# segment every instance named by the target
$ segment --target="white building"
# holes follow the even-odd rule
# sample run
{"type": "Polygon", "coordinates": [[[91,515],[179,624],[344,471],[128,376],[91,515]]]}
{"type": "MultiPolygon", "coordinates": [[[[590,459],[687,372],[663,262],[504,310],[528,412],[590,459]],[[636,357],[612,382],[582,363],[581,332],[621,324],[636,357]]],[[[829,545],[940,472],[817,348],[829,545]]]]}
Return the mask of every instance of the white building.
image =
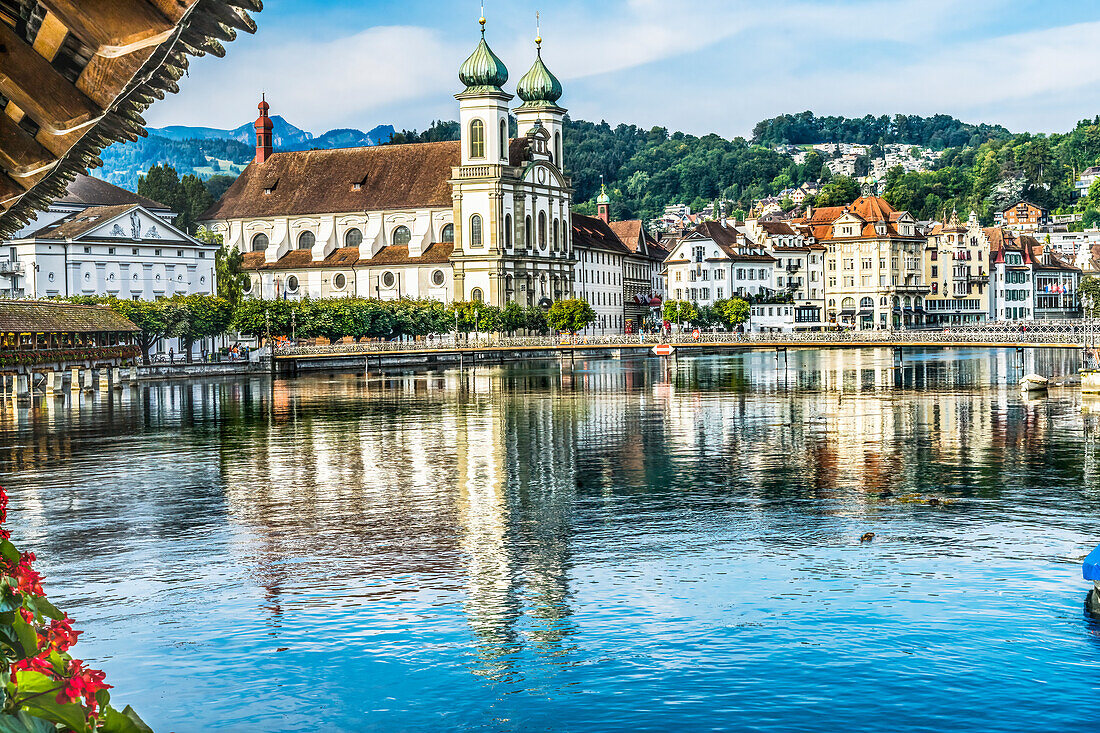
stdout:
{"type": "Polygon", "coordinates": [[[717,301],[735,297],[768,297],[774,295],[774,272],[775,260],[759,246],[734,228],[718,222],[704,222],[676,243],[665,261],[668,295],[672,300],[685,300],[698,305],[712,305],[717,301]]]}
{"type": "Polygon", "coordinates": [[[1074,187],[1075,196],[1079,198],[1087,195],[1092,185],[1100,176],[1100,166],[1092,166],[1083,171],[1075,182],[1074,187]]]}
{"type": "Polygon", "coordinates": [[[794,300],[790,327],[794,330],[814,330],[825,326],[825,247],[815,241],[808,228],[793,226],[786,222],[768,222],[749,219],[745,224],[745,234],[775,260],[773,288],[777,294],[788,295],[794,300]]]}
{"type": "Polygon", "coordinates": [[[991,259],[989,296],[990,318],[996,321],[1073,318],[1080,316],[1080,302],[1077,294],[1082,271],[1059,259],[1049,246],[1041,244],[1032,236],[1001,228],[986,228],[985,232],[993,249],[991,259]]]}

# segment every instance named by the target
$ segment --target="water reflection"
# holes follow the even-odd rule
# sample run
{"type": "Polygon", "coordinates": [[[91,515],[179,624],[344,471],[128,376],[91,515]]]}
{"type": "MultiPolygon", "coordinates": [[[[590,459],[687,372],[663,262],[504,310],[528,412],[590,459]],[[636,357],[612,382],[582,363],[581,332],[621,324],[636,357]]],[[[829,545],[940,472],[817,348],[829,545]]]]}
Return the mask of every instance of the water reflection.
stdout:
{"type": "Polygon", "coordinates": [[[1099,530],[1096,444],[1100,409],[1069,388],[1029,401],[1012,387],[1020,370],[1069,375],[1076,368],[1074,351],[1000,351],[878,350],[749,352],[739,356],[530,365],[418,374],[328,375],[272,383],[264,379],[152,384],[103,395],[73,395],[0,405],[0,462],[13,496],[15,531],[48,562],[53,587],[85,623],[89,656],[104,657],[117,689],[164,729],[317,730],[491,728],[504,730],[704,727],[735,713],[772,730],[812,730],[824,712],[806,699],[836,702],[833,719],[848,726],[886,715],[898,726],[1000,729],[980,712],[991,704],[1018,707],[1015,723],[1044,721],[1054,727],[1075,719],[1067,701],[1084,690],[1069,684],[1057,714],[1028,689],[1098,660],[1079,619],[1081,596],[1065,567],[1099,530]],[[945,659],[958,660],[995,690],[921,696],[928,683],[953,684],[945,659]],[[954,500],[949,507],[879,498],[882,491],[954,500]],[[884,694],[844,703],[840,681],[884,694]],[[857,537],[872,527],[880,539],[862,548],[857,537]]]}

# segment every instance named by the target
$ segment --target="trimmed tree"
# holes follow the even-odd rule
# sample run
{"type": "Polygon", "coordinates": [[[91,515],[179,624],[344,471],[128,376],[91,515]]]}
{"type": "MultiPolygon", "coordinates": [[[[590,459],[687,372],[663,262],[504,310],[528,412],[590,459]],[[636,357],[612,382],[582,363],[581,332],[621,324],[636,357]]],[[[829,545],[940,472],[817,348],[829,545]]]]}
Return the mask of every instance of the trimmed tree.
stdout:
{"type": "Polygon", "coordinates": [[[747,321],[750,315],[750,306],[744,299],[738,298],[730,298],[732,299],[721,300],[716,302],[715,307],[725,325],[732,330],[747,321]]]}
{"type": "Polygon", "coordinates": [[[582,299],[574,298],[570,299],[559,300],[553,303],[546,315],[547,324],[555,331],[564,331],[574,334],[578,331],[583,329],[595,321],[598,316],[589,303],[582,299]]]}

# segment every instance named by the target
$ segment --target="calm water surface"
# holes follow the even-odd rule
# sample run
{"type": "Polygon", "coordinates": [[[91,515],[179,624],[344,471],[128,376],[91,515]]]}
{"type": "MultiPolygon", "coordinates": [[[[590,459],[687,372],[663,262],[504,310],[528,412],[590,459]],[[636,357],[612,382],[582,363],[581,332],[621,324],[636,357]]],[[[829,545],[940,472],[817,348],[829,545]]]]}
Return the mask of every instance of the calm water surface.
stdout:
{"type": "MultiPolygon", "coordinates": [[[[1068,731],[1092,724],[1100,674],[1100,627],[1084,617],[1080,559],[1100,541],[1100,409],[1069,388],[1029,401],[1010,385],[1020,376],[1013,351],[912,351],[898,369],[889,350],[791,352],[787,370],[768,352],[686,359],[588,362],[564,373],[557,363],[366,379],[358,375],[153,385],[118,395],[0,407],[0,471],[12,499],[11,528],[16,542],[38,553],[49,593],[85,628],[78,655],[106,669],[118,703],[131,703],[157,731],[360,731],[851,730],[1068,731]],[[885,490],[953,501],[948,507],[878,497],[885,490]]],[[[1029,351],[1027,371],[1072,373],[1073,354],[1029,351]]]]}

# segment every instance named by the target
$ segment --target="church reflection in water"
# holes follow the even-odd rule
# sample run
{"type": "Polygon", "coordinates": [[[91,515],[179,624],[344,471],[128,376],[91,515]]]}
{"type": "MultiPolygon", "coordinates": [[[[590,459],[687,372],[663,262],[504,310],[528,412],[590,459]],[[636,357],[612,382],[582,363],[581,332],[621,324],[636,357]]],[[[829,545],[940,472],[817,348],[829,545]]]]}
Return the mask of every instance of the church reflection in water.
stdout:
{"type": "MultiPolygon", "coordinates": [[[[874,510],[879,492],[934,494],[950,487],[956,496],[993,497],[1006,486],[985,479],[992,472],[1025,473],[1029,462],[1058,462],[1055,425],[1073,423],[1086,433],[1085,473],[1100,476],[1091,437],[1100,434],[1096,409],[1072,391],[1054,391],[1048,399],[1028,402],[1012,386],[1018,372],[1071,373],[1076,367],[1069,352],[1031,352],[1021,366],[1014,351],[904,352],[883,350],[751,352],[736,358],[714,357],[516,366],[395,376],[322,375],[272,383],[262,379],[143,386],[114,395],[4,404],[0,411],[7,470],[30,471],[72,458],[74,436],[179,433],[181,442],[211,440],[216,446],[216,472],[229,522],[240,530],[240,551],[251,566],[272,625],[277,626],[303,584],[364,595],[362,601],[381,604],[414,598],[422,587],[450,593],[472,640],[471,670],[494,680],[521,674],[520,658],[532,654],[566,663],[576,630],[581,577],[574,558],[614,551],[608,537],[657,528],[672,514],[690,509],[718,519],[733,515],[772,536],[783,529],[784,515],[775,507],[806,499],[816,500],[807,512],[861,517],[874,510]]],[[[181,481],[199,468],[175,464],[164,469],[181,481]]],[[[26,487],[23,506],[33,515],[37,488],[26,487]]]]}

